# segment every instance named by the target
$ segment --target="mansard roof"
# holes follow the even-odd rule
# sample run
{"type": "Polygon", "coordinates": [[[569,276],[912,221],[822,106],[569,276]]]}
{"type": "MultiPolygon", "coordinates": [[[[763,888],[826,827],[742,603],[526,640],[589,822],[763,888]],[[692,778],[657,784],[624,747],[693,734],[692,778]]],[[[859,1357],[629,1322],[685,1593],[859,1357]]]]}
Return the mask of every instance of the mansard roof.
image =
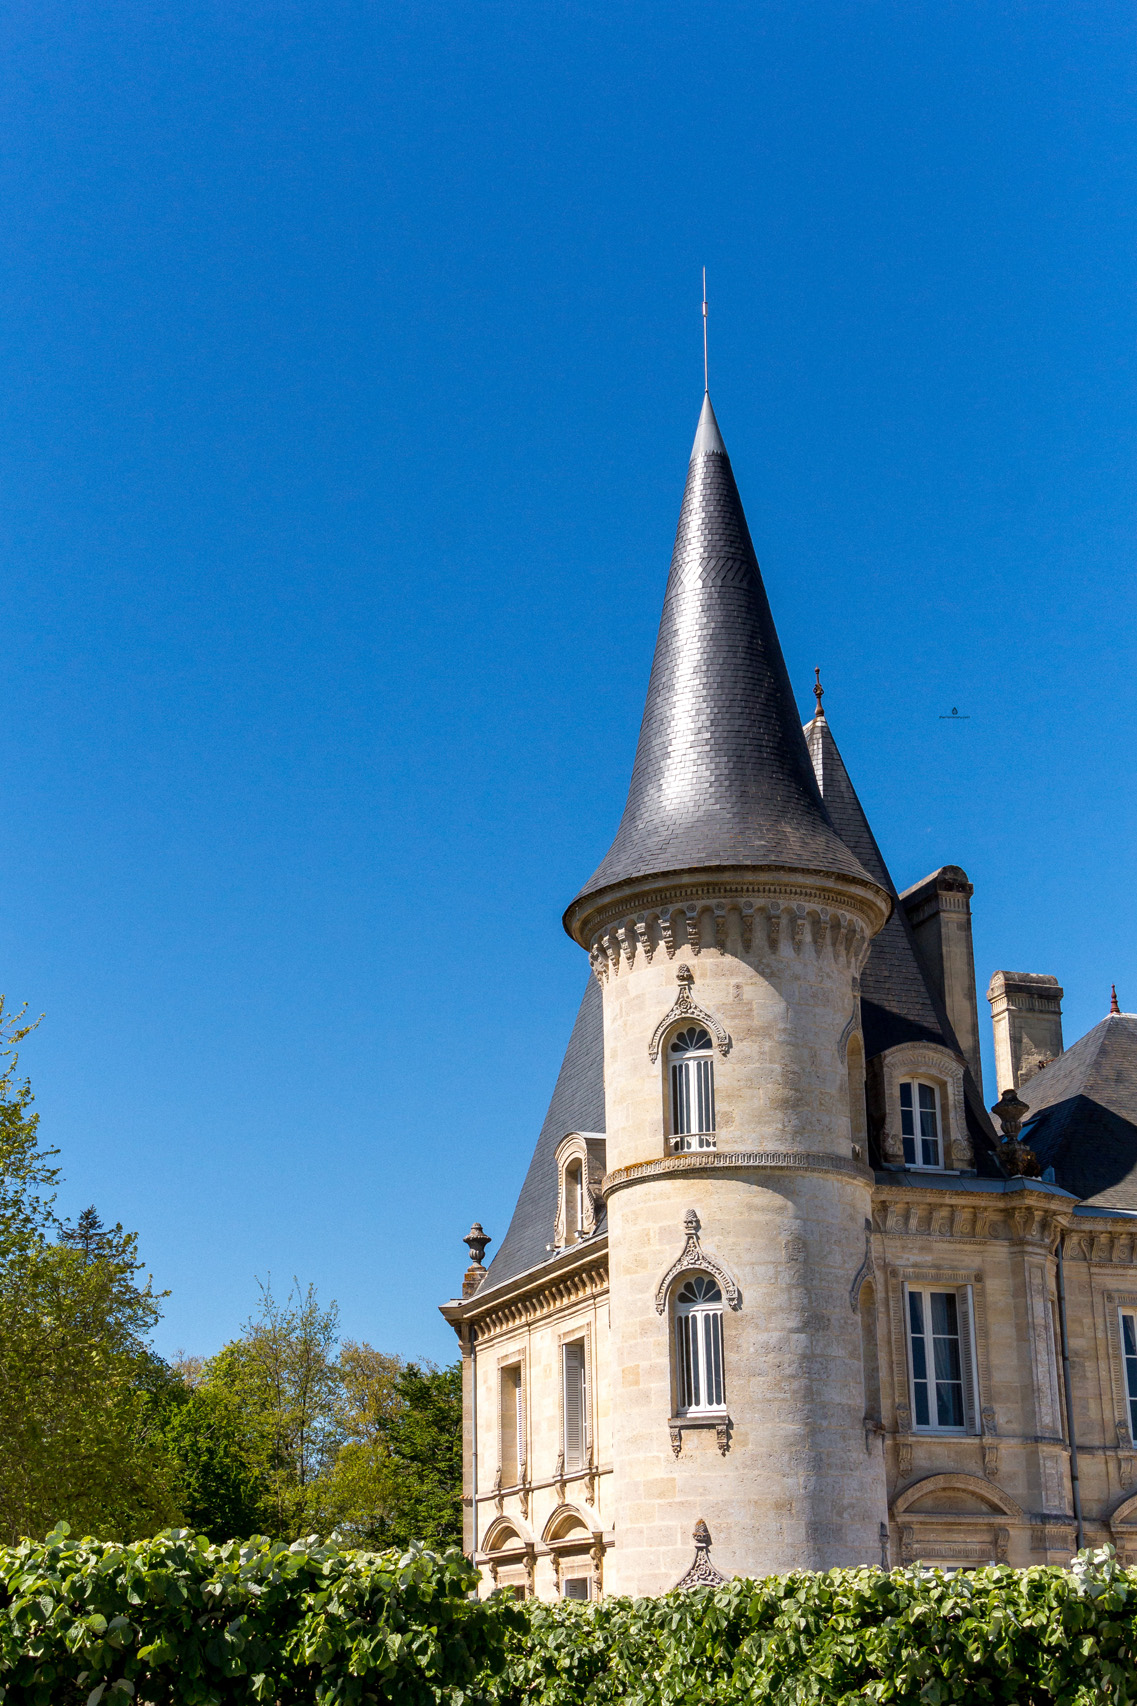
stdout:
{"type": "Polygon", "coordinates": [[[1022,1139],[1035,1151],[1044,1168],[1053,1166],[1057,1182],[1082,1200],[1108,1207],[1137,1211],[1137,1014],[1111,1013],[1064,1053],[1020,1086],[1018,1093],[1029,1109],[1022,1139]]]}
{"type": "Polygon", "coordinates": [[[748,866],[805,869],[864,878],[861,864],[833,829],[810,764],[790,683],[733,473],[708,395],[704,402],[690,461],[639,740],[625,809],[612,848],[566,914],[566,926],[581,899],[628,881],[695,868],[748,866]]]}
{"type": "MultiPolygon", "coordinates": [[[[565,1135],[576,1130],[599,1134],[605,1131],[602,996],[597,979],[590,974],[541,1131],[509,1226],[480,1290],[487,1290],[547,1261],[557,1215],[558,1185],[555,1152],[565,1135]]],[[[603,1219],[596,1230],[603,1230],[603,1219]]]]}
{"type": "MultiPolygon", "coordinates": [[[[819,712],[804,732],[817,780],[833,825],[871,878],[886,889],[893,902],[891,915],[873,940],[860,977],[862,1029],[867,1060],[899,1044],[916,1041],[935,1043],[963,1056],[960,1046],[938,992],[931,986],[919,958],[911,926],[823,711],[819,712]]],[[[969,1071],[965,1078],[968,1125],[973,1141],[978,1137],[977,1158],[992,1147],[995,1133],[969,1071]]]]}

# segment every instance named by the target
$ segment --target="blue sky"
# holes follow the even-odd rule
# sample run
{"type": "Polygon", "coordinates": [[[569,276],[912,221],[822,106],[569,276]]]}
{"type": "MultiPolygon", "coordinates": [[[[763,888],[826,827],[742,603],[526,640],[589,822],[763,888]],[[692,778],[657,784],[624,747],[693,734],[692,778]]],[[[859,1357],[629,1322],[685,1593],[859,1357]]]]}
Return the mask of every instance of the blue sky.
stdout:
{"type": "Polygon", "coordinates": [[[1056,973],[1065,985],[1068,1042],[1107,1011],[1110,982],[1137,1009],[1134,861],[1135,214],[1137,19],[1122,3],[608,3],[36,0],[4,7],[0,143],[0,594],[3,628],[0,987],[48,1016],[23,1055],[68,1176],[62,1203],[132,1225],[168,1301],[160,1348],[214,1351],[255,1304],[255,1275],[311,1280],[340,1303],[345,1331],[401,1353],[449,1358],[454,1343],[434,1306],[458,1287],[472,1217],[501,1239],[587,973],[559,913],[605,852],[624,800],[702,379],[698,269],[709,268],[712,388],[804,715],[818,662],[833,728],[900,886],[950,860],[972,875],[980,994],[995,967],[1056,973]]]}

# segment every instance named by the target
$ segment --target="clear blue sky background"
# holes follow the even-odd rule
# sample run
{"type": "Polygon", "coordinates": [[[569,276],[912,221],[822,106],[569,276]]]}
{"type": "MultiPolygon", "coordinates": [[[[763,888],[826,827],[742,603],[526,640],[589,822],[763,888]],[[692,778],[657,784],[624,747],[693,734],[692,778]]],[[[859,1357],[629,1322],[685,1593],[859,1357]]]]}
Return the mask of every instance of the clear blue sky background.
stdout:
{"type": "Polygon", "coordinates": [[[624,799],[701,385],[699,267],[711,280],[712,386],[804,714],[820,662],[832,725],[900,886],[951,860],[972,875],[980,994],[995,967],[1056,973],[1065,985],[1068,1042],[1105,1014],[1111,979],[1137,1009],[1133,850],[1137,24],[1130,4],[922,0],[395,4],[387,0],[27,0],[3,7],[0,133],[0,524],[3,684],[0,987],[48,1016],[23,1053],[68,1176],[62,1202],[133,1226],[169,1302],[160,1348],[214,1351],[255,1304],[255,1274],[310,1280],[340,1303],[345,1331],[390,1349],[448,1359],[454,1343],[434,1307],[458,1287],[471,1217],[502,1237],[587,973],[559,912],[608,847],[624,799]]]}

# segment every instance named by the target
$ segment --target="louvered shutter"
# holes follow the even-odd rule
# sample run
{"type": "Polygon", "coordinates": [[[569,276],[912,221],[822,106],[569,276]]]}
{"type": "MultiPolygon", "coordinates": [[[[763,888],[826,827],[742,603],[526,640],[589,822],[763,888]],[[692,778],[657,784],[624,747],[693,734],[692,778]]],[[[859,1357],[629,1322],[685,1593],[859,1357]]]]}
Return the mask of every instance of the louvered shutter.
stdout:
{"type": "Polygon", "coordinates": [[[564,1393],[564,1454],[566,1471],[582,1468],[585,1460],[585,1388],[584,1343],[577,1341],[563,1346],[564,1393]]]}
{"type": "Polygon", "coordinates": [[[978,1433],[978,1400],[975,1375],[975,1353],[973,1323],[973,1302],[970,1286],[961,1288],[957,1294],[960,1351],[966,1428],[968,1433],[978,1433]]]}

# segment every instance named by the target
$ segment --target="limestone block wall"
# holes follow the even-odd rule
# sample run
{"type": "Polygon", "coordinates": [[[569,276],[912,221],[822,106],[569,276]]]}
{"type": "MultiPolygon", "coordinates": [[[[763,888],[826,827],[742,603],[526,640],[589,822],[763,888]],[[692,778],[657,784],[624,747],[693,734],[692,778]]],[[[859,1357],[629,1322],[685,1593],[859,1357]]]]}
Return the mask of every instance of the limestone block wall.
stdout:
{"type": "Polygon", "coordinates": [[[611,1476],[611,1438],[607,1271],[604,1239],[576,1246],[525,1281],[461,1306],[467,1381],[467,1545],[482,1568],[485,1593],[500,1585],[548,1598],[559,1597],[565,1576],[588,1577],[590,1597],[604,1589],[604,1558],[613,1538],[604,1495],[611,1476]],[[564,1462],[562,1347],[567,1342],[584,1342],[586,1361],[586,1447],[584,1464],[576,1470],[564,1462]],[[516,1378],[521,1409],[521,1448],[515,1473],[502,1473],[503,1371],[516,1378]],[[473,1328],[475,1355],[468,1343],[473,1328]]]}
{"type": "Polygon", "coordinates": [[[873,1290],[881,1387],[882,1449],[887,1466],[893,1562],[923,1561],[962,1565],[996,1559],[1018,1565],[1068,1561],[1075,1547],[1069,1441],[1058,1326],[1055,1250],[1060,1233],[1066,1231],[1066,1288],[1074,1416],[1087,1544],[1111,1540],[1113,1515],[1137,1483],[1137,1459],[1128,1420],[1117,1320],[1118,1300],[1137,1299],[1137,1236],[1124,1222],[1107,1220],[1087,1234],[1064,1193],[1048,1194],[1023,1180],[967,1191],[944,1179],[930,1188],[878,1186],[874,1208],[873,1271],[866,1282],[873,1290]],[[978,1390],[975,1433],[921,1432],[913,1426],[907,1355],[904,1283],[970,1288],[978,1390]]]}
{"type": "Polygon", "coordinates": [[[865,1451],[860,1321],[849,1292],[865,1254],[873,1175],[853,1143],[848,1046],[859,1025],[856,973],[884,910],[780,873],[750,899],[710,900],[704,890],[665,920],[663,911],[610,927],[622,953],[593,954],[604,980],[607,1180],[613,1378],[611,1512],[617,1543],[605,1573],[613,1592],[656,1593],[673,1586],[691,1562],[693,1524],[702,1517],[714,1537],[713,1563],[726,1574],[880,1561],[880,1526],[887,1516],[882,1463],[865,1451]],[[697,1427],[677,1413],[672,1319],[660,1283],[691,1235],[687,1212],[694,1211],[698,1244],[689,1261],[726,1277],[732,1302],[724,1314],[725,1414],[697,1427]],[[715,1040],[716,1127],[713,1150],[676,1154],[670,1141],[667,1044],[675,1026],[703,1022],[715,1040]]]}

